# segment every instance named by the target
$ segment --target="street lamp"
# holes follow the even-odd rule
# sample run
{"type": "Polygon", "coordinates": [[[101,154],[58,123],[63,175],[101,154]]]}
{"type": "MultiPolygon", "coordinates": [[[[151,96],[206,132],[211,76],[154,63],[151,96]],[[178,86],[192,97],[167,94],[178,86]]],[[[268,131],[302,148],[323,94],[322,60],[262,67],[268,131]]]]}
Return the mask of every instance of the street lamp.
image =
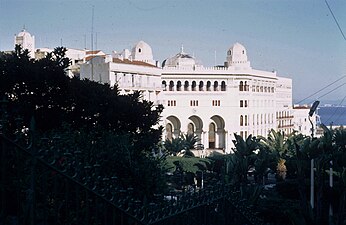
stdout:
{"type": "MultiPolygon", "coordinates": [[[[311,173],[310,182],[311,180],[310,187],[310,201],[311,207],[313,210],[314,206],[314,159],[311,159],[311,173]]],[[[311,135],[312,139],[314,135],[314,126],[312,121],[311,118],[315,112],[320,102],[321,101],[315,101],[310,109],[308,116],[309,120],[311,124],[311,135]]]]}

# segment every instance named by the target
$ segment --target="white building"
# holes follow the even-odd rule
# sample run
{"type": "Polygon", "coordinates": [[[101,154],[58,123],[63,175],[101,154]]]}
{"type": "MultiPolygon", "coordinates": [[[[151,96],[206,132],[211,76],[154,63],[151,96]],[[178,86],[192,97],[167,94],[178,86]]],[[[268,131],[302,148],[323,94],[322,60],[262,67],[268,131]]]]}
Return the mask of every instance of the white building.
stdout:
{"type": "Polygon", "coordinates": [[[313,124],[314,128],[313,136],[316,137],[320,137],[323,132],[323,130],[321,134],[321,128],[318,127],[320,120],[319,116],[316,111],[313,115],[309,121],[309,116],[308,116],[311,106],[307,105],[294,105],[293,110],[293,118],[294,130],[302,134],[307,136],[311,136],[312,134],[312,127],[311,123],[313,124]]]}
{"type": "Polygon", "coordinates": [[[87,59],[86,63],[81,66],[81,79],[85,78],[103,83],[107,83],[111,86],[117,85],[120,92],[122,94],[130,93],[136,90],[141,92],[144,99],[158,103],[159,99],[159,94],[162,90],[161,85],[161,68],[157,67],[153,58],[151,47],[146,42],[141,41],[132,48],[131,54],[126,48],[122,53],[113,52],[113,55],[96,55],[87,59]]]}
{"type": "MultiPolygon", "coordinates": [[[[78,76],[103,83],[107,83],[111,86],[117,85],[122,94],[130,93],[136,90],[140,91],[145,99],[164,106],[162,121],[164,128],[163,138],[177,137],[182,133],[195,133],[200,139],[200,144],[204,145],[207,154],[213,151],[230,152],[233,146],[234,132],[245,138],[251,134],[255,136],[266,136],[271,129],[282,131],[287,134],[291,133],[294,129],[304,134],[309,134],[310,129],[307,123],[306,109],[292,108],[292,79],[279,77],[275,71],[271,72],[253,69],[247,56],[247,51],[243,45],[236,43],[226,51],[226,60],[223,66],[205,67],[199,64],[193,56],[184,52],[183,47],[178,54],[165,60],[160,68],[154,59],[151,47],[143,41],[139,41],[131,50],[125,49],[123,51],[107,54],[99,50],[94,51],[73,49],[68,49],[67,56],[73,61],[69,72],[70,76],[78,76]]],[[[24,30],[15,37],[15,43],[20,44],[38,58],[42,57],[53,49],[35,49],[35,38],[24,30]]]]}
{"type": "Polygon", "coordinates": [[[35,58],[35,37],[33,36],[28,32],[24,29],[17,35],[16,34],[14,41],[15,45],[21,45],[23,49],[27,49],[29,51],[29,55],[31,58],[35,58]]]}
{"type": "Polygon", "coordinates": [[[246,48],[237,42],[228,50],[224,66],[206,67],[196,64],[196,60],[190,55],[182,51],[173,57],[168,59],[163,62],[162,78],[164,106],[163,116],[165,120],[165,136],[169,138],[176,137],[181,133],[195,133],[201,140],[201,144],[210,152],[215,151],[230,152],[233,146],[234,132],[245,138],[251,134],[255,136],[267,136],[269,129],[277,130],[278,126],[292,132],[293,125],[287,113],[284,118],[280,112],[289,112],[292,105],[292,79],[278,77],[276,73],[252,69],[247,56],[246,48]]]}

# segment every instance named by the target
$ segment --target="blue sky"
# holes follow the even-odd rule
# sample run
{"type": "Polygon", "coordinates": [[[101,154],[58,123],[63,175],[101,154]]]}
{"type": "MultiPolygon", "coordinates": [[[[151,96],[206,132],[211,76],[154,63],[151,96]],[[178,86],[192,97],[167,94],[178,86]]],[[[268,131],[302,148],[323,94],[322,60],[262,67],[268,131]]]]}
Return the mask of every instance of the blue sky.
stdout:
{"type": "MultiPolygon", "coordinates": [[[[62,44],[67,47],[84,49],[86,39],[86,47],[90,48],[92,16],[92,6],[94,6],[94,42],[97,34],[97,48],[109,53],[113,50],[120,51],[125,48],[130,48],[140,40],[144,40],[152,47],[155,59],[161,61],[179,52],[181,45],[184,44],[184,50],[192,54],[206,66],[213,66],[216,58],[216,64],[221,64],[225,61],[227,49],[237,41],[246,47],[249,59],[253,68],[272,71],[276,70],[280,76],[288,77],[293,79],[293,96],[296,102],[310,95],[336,80],[346,75],[346,43],[326,5],[324,0],[190,0],[44,0],[0,0],[0,50],[8,50],[13,48],[14,35],[21,31],[24,25],[31,34],[35,35],[36,41],[36,47],[56,47],[62,44]]],[[[346,84],[322,98],[319,97],[346,82],[345,78],[302,103],[307,103],[319,99],[323,103],[334,102],[339,104],[346,95],[346,84]]],[[[342,30],[346,33],[346,0],[327,0],[336,17],[342,30]]],[[[346,100],[342,103],[346,106],[346,100]]]]}

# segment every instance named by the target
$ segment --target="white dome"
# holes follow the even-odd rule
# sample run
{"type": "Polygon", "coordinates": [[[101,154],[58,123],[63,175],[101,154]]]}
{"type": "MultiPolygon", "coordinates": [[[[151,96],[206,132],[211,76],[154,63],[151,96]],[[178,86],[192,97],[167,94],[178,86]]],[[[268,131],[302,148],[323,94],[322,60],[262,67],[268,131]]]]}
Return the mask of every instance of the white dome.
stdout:
{"type": "Polygon", "coordinates": [[[26,37],[30,36],[31,38],[31,34],[24,29],[16,36],[19,37],[26,37]]]}
{"type": "Polygon", "coordinates": [[[235,43],[232,47],[231,46],[227,52],[227,62],[228,66],[235,66],[233,65],[244,67],[250,67],[250,63],[248,60],[247,53],[245,48],[243,45],[239,43],[235,43]]]}
{"type": "Polygon", "coordinates": [[[182,48],[180,53],[177,54],[173,57],[166,59],[163,63],[162,67],[192,67],[196,65],[196,61],[195,58],[184,52],[182,48]]]}
{"type": "Polygon", "coordinates": [[[132,49],[131,54],[132,56],[132,60],[141,61],[149,63],[153,63],[153,56],[151,47],[145,42],[143,41],[139,41],[132,49]]]}
{"type": "Polygon", "coordinates": [[[227,56],[231,56],[232,57],[232,61],[247,61],[247,55],[245,47],[239,43],[235,43],[231,48],[230,47],[227,53],[227,56]]]}

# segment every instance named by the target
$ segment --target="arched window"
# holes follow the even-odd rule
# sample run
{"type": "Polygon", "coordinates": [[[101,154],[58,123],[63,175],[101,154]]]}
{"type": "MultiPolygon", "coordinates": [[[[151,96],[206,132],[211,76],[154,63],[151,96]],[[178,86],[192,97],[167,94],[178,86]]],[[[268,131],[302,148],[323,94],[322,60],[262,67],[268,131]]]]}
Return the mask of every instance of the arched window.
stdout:
{"type": "Polygon", "coordinates": [[[216,128],[214,123],[210,123],[209,128],[208,141],[209,139],[209,148],[213,149],[214,147],[215,149],[215,134],[216,128]]]}
{"type": "Polygon", "coordinates": [[[263,92],[263,86],[260,87],[260,92],[263,92]]]}
{"type": "Polygon", "coordinates": [[[169,91],[174,91],[174,82],[172,81],[170,81],[169,86],[169,91]]]}
{"type": "Polygon", "coordinates": [[[207,91],[211,91],[211,82],[209,81],[207,81],[207,91]]]}
{"type": "Polygon", "coordinates": [[[193,81],[192,84],[192,91],[196,91],[196,81],[193,81]]]}
{"type": "Polygon", "coordinates": [[[221,84],[221,91],[226,91],[226,86],[225,81],[222,81],[221,84]]]}
{"type": "Polygon", "coordinates": [[[166,81],[162,81],[162,87],[163,91],[166,91],[166,85],[167,87],[166,81]]]}
{"type": "Polygon", "coordinates": [[[245,80],[244,85],[244,91],[249,91],[249,86],[245,80]]]}
{"type": "Polygon", "coordinates": [[[190,82],[186,81],[184,83],[184,91],[189,91],[189,83],[190,82]]]}
{"type": "Polygon", "coordinates": [[[244,102],[244,107],[248,107],[248,101],[246,99],[244,102]]]}
{"type": "Polygon", "coordinates": [[[264,87],[264,92],[267,92],[267,87],[264,87]]]}
{"type": "Polygon", "coordinates": [[[243,100],[240,100],[240,107],[244,107],[243,102],[243,100]]]}
{"type": "Polygon", "coordinates": [[[182,87],[181,81],[178,81],[177,84],[177,91],[181,91],[181,85],[182,87]]]}
{"type": "Polygon", "coordinates": [[[245,123],[244,123],[246,127],[248,124],[248,118],[246,114],[245,116],[245,123]]]}
{"type": "Polygon", "coordinates": [[[214,89],[213,87],[214,91],[218,91],[218,82],[216,80],[214,83],[214,89]]]}
{"type": "Polygon", "coordinates": [[[244,89],[243,81],[240,81],[239,87],[239,91],[243,91],[244,89]]]}
{"type": "Polygon", "coordinates": [[[191,134],[189,135],[194,134],[194,129],[195,131],[194,126],[194,124],[190,123],[188,125],[187,134],[191,134]]]}
{"type": "Polygon", "coordinates": [[[166,139],[172,140],[172,125],[168,123],[166,126],[166,139]]]}
{"type": "Polygon", "coordinates": [[[244,122],[243,119],[243,115],[241,115],[240,118],[240,126],[243,126],[244,122]]]}
{"type": "Polygon", "coordinates": [[[203,81],[200,81],[199,84],[199,91],[203,91],[204,84],[203,81]]]}
{"type": "Polygon", "coordinates": [[[256,92],[259,92],[259,86],[256,86],[256,92]]]}

